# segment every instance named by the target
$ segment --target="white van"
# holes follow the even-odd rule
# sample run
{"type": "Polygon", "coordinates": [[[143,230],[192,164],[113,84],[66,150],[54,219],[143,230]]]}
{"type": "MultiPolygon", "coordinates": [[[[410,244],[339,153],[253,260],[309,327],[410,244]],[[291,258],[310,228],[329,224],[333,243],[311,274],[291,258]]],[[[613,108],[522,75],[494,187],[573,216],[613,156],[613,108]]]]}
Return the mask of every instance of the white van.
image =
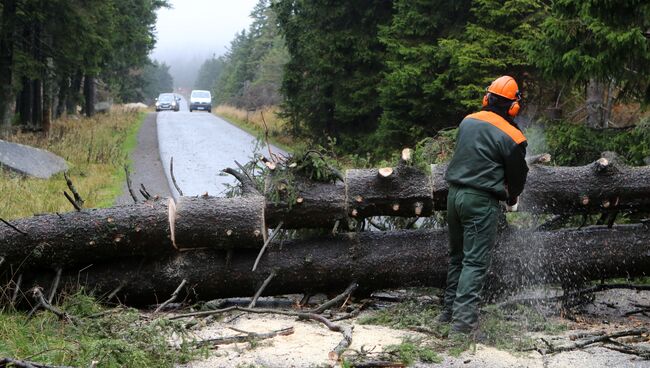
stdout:
{"type": "Polygon", "coordinates": [[[205,110],[211,113],[211,95],[210,91],[204,90],[194,90],[191,92],[189,108],[190,112],[194,110],[205,110]]]}

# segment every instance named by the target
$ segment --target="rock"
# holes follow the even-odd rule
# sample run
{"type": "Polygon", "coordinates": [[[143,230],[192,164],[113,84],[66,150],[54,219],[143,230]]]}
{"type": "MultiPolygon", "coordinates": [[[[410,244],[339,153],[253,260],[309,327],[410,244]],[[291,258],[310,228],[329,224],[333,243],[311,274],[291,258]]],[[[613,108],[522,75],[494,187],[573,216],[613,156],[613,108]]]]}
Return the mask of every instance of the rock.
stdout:
{"type": "Polygon", "coordinates": [[[0,140],[0,167],[9,169],[25,175],[46,179],[57,173],[68,169],[68,167],[64,159],[48,151],[20,144],[0,140]]]}

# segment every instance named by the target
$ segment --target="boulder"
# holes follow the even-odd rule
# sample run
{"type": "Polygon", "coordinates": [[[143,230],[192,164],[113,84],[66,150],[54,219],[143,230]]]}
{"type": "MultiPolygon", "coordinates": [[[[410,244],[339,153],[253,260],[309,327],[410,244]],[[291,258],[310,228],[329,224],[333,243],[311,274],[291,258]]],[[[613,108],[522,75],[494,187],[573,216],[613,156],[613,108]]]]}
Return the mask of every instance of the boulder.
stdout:
{"type": "Polygon", "coordinates": [[[56,174],[67,169],[68,167],[64,159],[48,151],[41,149],[16,143],[0,140],[0,167],[20,173],[24,175],[47,179],[56,174]]]}

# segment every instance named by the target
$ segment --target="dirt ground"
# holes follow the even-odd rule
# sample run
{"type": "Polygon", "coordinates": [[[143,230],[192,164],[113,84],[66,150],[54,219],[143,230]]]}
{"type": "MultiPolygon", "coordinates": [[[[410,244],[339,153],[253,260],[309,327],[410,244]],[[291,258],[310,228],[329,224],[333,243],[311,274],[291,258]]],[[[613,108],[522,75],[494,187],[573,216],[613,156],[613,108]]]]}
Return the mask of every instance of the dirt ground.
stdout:
{"type": "MultiPolygon", "coordinates": [[[[545,347],[544,339],[555,346],[573,343],[570,336],[580,333],[610,332],[641,327],[650,327],[650,317],[641,313],[625,316],[629,312],[638,309],[638,305],[650,306],[650,291],[611,290],[598,293],[594,302],[585,307],[584,312],[573,316],[573,320],[550,317],[567,325],[568,329],[556,335],[537,333],[530,333],[540,351],[515,352],[502,350],[479,343],[457,356],[442,353],[443,362],[437,364],[414,363],[414,367],[541,367],[547,368],[571,367],[650,367],[650,360],[644,360],[638,356],[621,353],[596,344],[582,349],[554,354],[543,354],[545,347]]],[[[225,315],[222,321],[206,324],[195,330],[195,338],[204,339],[240,334],[230,328],[252,332],[263,333],[290,327],[295,328],[293,334],[260,341],[252,345],[248,342],[224,345],[212,350],[209,357],[178,367],[185,368],[229,367],[265,367],[269,368],[304,367],[333,367],[341,365],[329,359],[328,352],[341,341],[341,334],[330,331],[319,323],[298,321],[293,317],[270,315],[244,314],[234,319],[238,314],[225,315]]],[[[360,350],[378,352],[390,345],[399,345],[405,338],[433,340],[436,344],[436,339],[421,333],[382,326],[357,324],[367,311],[357,318],[340,322],[353,326],[353,340],[349,350],[344,354],[350,357],[360,350]]],[[[619,341],[650,349],[650,338],[645,336],[640,338],[624,338],[619,341]]]]}

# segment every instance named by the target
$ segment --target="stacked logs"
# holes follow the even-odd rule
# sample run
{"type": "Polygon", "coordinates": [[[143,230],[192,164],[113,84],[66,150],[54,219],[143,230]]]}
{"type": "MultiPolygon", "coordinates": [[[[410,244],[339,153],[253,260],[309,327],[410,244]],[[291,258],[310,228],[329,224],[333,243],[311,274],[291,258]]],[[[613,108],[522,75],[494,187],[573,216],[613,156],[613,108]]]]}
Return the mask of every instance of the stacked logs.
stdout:
{"type": "MultiPolygon", "coordinates": [[[[374,216],[426,216],[445,208],[447,185],[444,179],[445,165],[431,165],[428,175],[409,164],[410,152],[405,150],[399,165],[389,168],[347,170],[342,183],[300,183],[295,202],[268,203],[244,174],[228,169],[242,183],[243,197],[221,198],[204,196],[143,202],[132,205],[59,214],[48,214],[18,220],[0,228],[0,265],[8,276],[23,275],[22,282],[46,285],[60,269],[63,280],[69,283],[83,283],[99,292],[109,293],[117,287],[122,301],[138,304],[165,298],[184,280],[188,280],[193,295],[201,299],[252,294],[272,271],[276,275],[264,293],[273,294],[339,289],[356,279],[364,289],[419,285],[443,286],[446,272],[447,236],[445,230],[348,233],[291,241],[269,239],[268,229],[327,228],[327,233],[352,218],[361,219],[374,216]],[[259,251],[265,244],[270,247],[262,256],[259,251]],[[253,273],[252,266],[259,257],[259,266],[253,273]]],[[[643,275],[650,270],[650,233],[645,225],[538,232],[508,231],[501,234],[491,272],[493,283],[505,288],[535,282],[563,282],[573,279],[643,275]]],[[[533,157],[526,190],[521,198],[521,209],[529,212],[559,214],[604,212],[631,209],[646,211],[650,208],[650,169],[646,167],[631,168],[623,165],[610,153],[592,164],[579,167],[547,167],[538,164],[548,160],[547,156],[533,157]]]]}

